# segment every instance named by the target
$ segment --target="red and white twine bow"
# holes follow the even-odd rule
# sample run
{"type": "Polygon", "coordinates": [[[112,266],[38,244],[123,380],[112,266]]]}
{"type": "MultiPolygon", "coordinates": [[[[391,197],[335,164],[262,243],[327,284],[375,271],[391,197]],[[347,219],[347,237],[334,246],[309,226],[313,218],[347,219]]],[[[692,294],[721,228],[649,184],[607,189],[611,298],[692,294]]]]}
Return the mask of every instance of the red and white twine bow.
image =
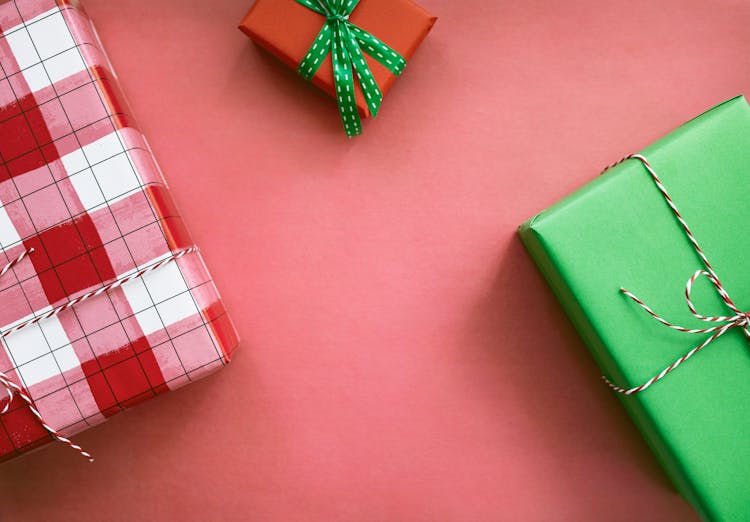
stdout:
{"type": "Polygon", "coordinates": [[[631,388],[621,387],[613,383],[606,377],[602,377],[609,387],[616,392],[626,395],[632,395],[643,391],[668,375],[682,364],[730,330],[734,328],[741,328],[746,337],[750,340],[750,313],[740,310],[731,299],[688,225],[684,219],[661,181],[646,158],[638,154],[633,154],[607,167],[605,171],[629,159],[635,159],[640,161],[651,176],[658,189],[675,216],[705,268],[695,272],[687,281],[685,292],[685,298],[689,309],[693,316],[702,321],[716,324],[707,328],[697,329],[686,328],[669,322],[655,312],[640,299],[628,290],[621,288],[621,292],[637,304],[651,316],[665,326],[678,331],[691,334],[711,334],[708,338],[641,385],[631,388]],[[691,299],[692,285],[702,276],[706,276],[732,314],[725,316],[705,316],[698,313],[691,299]]]}
{"type": "MultiPolygon", "coordinates": [[[[84,294],[29,320],[23,322],[4,331],[0,332],[0,339],[4,339],[12,334],[49,318],[55,316],[81,302],[96,297],[113,289],[120,287],[130,281],[141,278],[147,274],[190,253],[197,251],[197,247],[191,247],[176,252],[165,258],[128,276],[116,280],[95,290],[84,294]]],[[[5,405],[0,411],[0,415],[7,413],[14,398],[18,397],[26,404],[29,410],[39,422],[42,427],[56,440],[67,445],[92,462],[94,460],[91,455],[47,423],[29,395],[5,373],[0,370],[0,391],[4,390],[7,394],[7,401],[5,405]]],[[[14,266],[18,264],[35,250],[30,248],[8,263],[0,272],[0,278],[4,275],[14,266]]]]}

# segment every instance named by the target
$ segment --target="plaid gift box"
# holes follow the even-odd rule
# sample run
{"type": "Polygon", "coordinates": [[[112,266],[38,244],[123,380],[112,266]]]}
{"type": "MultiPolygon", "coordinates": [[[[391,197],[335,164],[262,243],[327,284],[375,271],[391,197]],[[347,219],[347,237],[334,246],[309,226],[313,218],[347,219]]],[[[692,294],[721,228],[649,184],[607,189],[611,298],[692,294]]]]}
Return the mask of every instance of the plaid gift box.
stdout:
{"type": "MultiPolygon", "coordinates": [[[[32,251],[0,278],[0,332],[3,336],[0,352],[0,371],[25,392],[48,425],[67,437],[157,394],[172,390],[225,365],[237,343],[237,336],[199,253],[193,251],[140,277],[139,272],[173,257],[173,253],[193,246],[143,134],[135,126],[118,88],[118,83],[90,20],[77,2],[58,0],[0,0],[0,269],[27,251],[32,251]],[[114,283],[114,288],[37,322],[28,323],[88,293],[114,283]],[[122,279],[137,274],[138,278],[118,286],[122,279]],[[26,328],[9,333],[22,322],[26,328]]],[[[0,391],[0,462],[53,440],[18,392],[6,398],[0,391]]]]}

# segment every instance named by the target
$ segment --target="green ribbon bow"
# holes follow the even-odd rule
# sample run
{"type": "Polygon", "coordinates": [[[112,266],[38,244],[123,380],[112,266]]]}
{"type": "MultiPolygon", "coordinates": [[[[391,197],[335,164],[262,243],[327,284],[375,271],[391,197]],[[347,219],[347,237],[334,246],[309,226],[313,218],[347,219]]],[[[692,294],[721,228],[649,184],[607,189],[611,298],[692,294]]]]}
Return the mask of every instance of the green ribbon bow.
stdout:
{"type": "Polygon", "coordinates": [[[301,61],[297,70],[306,80],[311,80],[328,54],[332,55],[334,82],[340,115],[348,138],[362,133],[361,118],[358,113],[354,93],[354,72],[357,76],[367,104],[373,117],[377,115],[382,99],[382,94],[363,55],[363,50],[391,71],[396,76],[400,75],[406,65],[406,61],[400,54],[371,34],[349,22],[349,16],[360,0],[295,0],[300,4],[326,17],[326,21],[305,57],[301,61]]]}

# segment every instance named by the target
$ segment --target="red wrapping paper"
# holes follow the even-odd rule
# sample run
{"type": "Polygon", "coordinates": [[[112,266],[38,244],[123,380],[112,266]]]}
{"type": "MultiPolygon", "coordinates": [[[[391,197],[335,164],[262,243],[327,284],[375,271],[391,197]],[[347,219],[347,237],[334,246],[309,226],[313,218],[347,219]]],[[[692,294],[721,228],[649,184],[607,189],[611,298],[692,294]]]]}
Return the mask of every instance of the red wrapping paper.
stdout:
{"type": "MultiPolygon", "coordinates": [[[[77,2],[46,0],[16,0],[0,4],[0,266],[32,247],[35,251],[0,279],[0,332],[128,275],[193,244],[144,136],[138,130],[119,90],[118,83],[90,20],[77,2]]],[[[0,370],[26,391],[47,423],[66,436],[71,436],[149,398],[180,387],[227,364],[239,340],[199,252],[190,254],[153,272],[4,338],[0,350],[0,370]]],[[[53,440],[17,396],[0,419],[0,462],[53,440]]],[[[0,411],[8,404],[4,394],[0,396],[0,411]]]]}

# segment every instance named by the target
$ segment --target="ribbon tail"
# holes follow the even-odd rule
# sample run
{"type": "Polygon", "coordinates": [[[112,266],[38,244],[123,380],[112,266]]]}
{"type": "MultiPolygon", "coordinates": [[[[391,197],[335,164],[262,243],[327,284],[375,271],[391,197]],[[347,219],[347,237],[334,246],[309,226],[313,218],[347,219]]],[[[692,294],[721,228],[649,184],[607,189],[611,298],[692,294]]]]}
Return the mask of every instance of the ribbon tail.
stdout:
{"type": "Polygon", "coordinates": [[[348,27],[342,30],[345,33],[342,38],[346,45],[354,70],[356,74],[369,109],[373,117],[377,116],[383,97],[382,93],[373,76],[370,68],[355,38],[348,27]]]}
{"type": "Polygon", "coordinates": [[[308,52],[298,66],[297,70],[299,74],[307,80],[311,80],[318,70],[326,57],[331,50],[334,36],[332,27],[330,22],[326,22],[321,29],[308,52]]]}
{"type": "Polygon", "coordinates": [[[340,30],[336,30],[334,35],[331,52],[332,56],[334,80],[337,101],[342,122],[348,137],[352,137],[361,134],[362,130],[361,120],[357,110],[354,89],[354,83],[351,59],[342,38],[342,34],[340,30]]]}
{"type": "Polygon", "coordinates": [[[350,23],[350,30],[363,50],[397,76],[401,74],[406,66],[406,59],[402,57],[399,53],[373,35],[350,23]]]}

